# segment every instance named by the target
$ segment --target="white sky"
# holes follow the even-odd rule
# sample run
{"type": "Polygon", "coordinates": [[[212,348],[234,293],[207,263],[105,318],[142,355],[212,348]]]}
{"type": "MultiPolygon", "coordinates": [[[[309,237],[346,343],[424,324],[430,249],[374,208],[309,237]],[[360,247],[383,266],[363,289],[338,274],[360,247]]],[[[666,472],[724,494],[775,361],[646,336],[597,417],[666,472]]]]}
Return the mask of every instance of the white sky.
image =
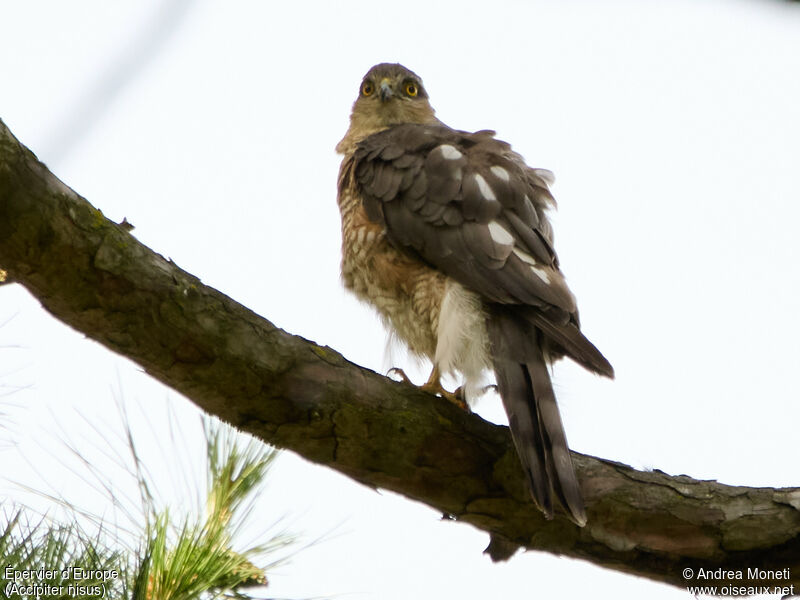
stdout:
{"type": "MultiPolygon", "coordinates": [[[[403,15],[376,2],[175,2],[165,9],[155,2],[4,2],[0,43],[0,117],[60,178],[112,219],[132,221],[137,239],[288,331],[331,346],[361,366],[386,371],[385,338],[376,317],[341,290],[338,274],[340,235],[334,188],[339,159],[332,149],[347,128],[349,111],[363,73],[375,62],[399,61],[421,75],[442,121],[462,129],[493,128],[533,165],[556,171],[556,248],[581,309],[584,330],[614,363],[618,380],[604,382],[567,363],[556,366],[557,391],[572,449],[638,466],[752,486],[800,486],[797,452],[800,270],[797,231],[800,214],[800,7],[769,0],[442,3],[405,1],[403,15]]],[[[489,536],[466,525],[440,521],[436,512],[389,493],[376,493],[286,453],[274,471],[263,507],[264,527],[281,516],[311,539],[334,532],[272,576],[273,596],[373,599],[687,598],[687,592],[541,553],[526,553],[498,566],[481,554],[489,536]]],[[[2,466],[13,478],[34,481],[36,472],[77,502],[98,502],[58,465],[60,427],[96,446],[96,434],[75,417],[76,410],[99,423],[115,423],[114,395],[142,405],[156,431],[164,426],[165,400],[172,397],[181,415],[191,415],[190,405],[122,359],[53,320],[19,286],[5,286],[0,298],[0,392],[23,388],[6,397],[21,455],[0,444],[2,466]]],[[[487,400],[478,409],[487,418],[502,420],[500,406],[487,400]]]]}

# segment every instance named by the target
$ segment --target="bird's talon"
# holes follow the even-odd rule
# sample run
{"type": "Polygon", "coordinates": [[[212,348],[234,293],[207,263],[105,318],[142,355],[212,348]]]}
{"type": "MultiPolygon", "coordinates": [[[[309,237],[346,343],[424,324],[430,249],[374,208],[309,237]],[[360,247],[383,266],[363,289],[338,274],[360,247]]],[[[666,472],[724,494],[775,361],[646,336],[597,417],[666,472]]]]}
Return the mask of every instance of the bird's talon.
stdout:
{"type": "Polygon", "coordinates": [[[458,406],[464,410],[468,412],[472,412],[466,400],[465,392],[463,386],[459,386],[453,394],[454,398],[454,403],[458,406]]]}
{"type": "Polygon", "coordinates": [[[410,379],[401,368],[394,367],[387,370],[387,376],[391,376],[395,375],[399,377],[401,381],[413,385],[413,383],[410,379]]]}
{"type": "Polygon", "coordinates": [[[468,406],[465,400],[464,400],[462,388],[458,388],[455,392],[450,392],[441,386],[441,384],[437,381],[433,382],[429,382],[419,387],[421,390],[440,396],[464,410],[469,410],[468,406]]]}

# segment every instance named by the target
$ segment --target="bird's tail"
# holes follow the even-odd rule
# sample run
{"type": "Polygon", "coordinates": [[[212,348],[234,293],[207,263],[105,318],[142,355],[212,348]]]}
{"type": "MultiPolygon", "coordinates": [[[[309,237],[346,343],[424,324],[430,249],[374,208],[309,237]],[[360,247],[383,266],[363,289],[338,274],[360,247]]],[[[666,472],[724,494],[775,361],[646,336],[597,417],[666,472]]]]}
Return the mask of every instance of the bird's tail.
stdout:
{"type": "Polygon", "coordinates": [[[487,323],[498,386],[508,417],[513,440],[528,480],[532,496],[547,518],[553,517],[554,495],[571,519],[580,526],[586,525],[586,518],[584,504],[572,462],[546,362],[539,341],[525,334],[526,327],[520,327],[516,320],[505,316],[494,316],[487,319],[487,323]]]}

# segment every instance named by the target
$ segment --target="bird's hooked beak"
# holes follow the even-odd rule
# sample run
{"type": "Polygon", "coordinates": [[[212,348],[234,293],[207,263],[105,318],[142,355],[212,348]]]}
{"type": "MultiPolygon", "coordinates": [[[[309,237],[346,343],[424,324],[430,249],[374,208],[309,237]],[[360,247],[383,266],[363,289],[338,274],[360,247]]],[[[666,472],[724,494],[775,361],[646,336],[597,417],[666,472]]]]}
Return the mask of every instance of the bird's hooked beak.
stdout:
{"type": "Polygon", "coordinates": [[[390,80],[387,78],[383,78],[380,83],[379,92],[380,98],[382,102],[386,102],[393,97],[394,93],[392,89],[390,80]]]}

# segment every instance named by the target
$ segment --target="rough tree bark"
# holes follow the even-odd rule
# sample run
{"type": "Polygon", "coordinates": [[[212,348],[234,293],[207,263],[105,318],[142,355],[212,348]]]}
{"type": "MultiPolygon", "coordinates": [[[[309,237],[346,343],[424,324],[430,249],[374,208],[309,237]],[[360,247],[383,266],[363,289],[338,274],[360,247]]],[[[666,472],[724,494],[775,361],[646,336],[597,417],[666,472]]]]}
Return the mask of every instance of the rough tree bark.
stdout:
{"type": "Polygon", "coordinates": [[[186,396],[198,406],[273,445],[294,451],[310,460],[335,469],[368,486],[393,490],[492,534],[491,552],[500,559],[518,546],[584,559],[599,565],[681,586],[707,583],[684,575],[684,569],[744,569],[744,578],[735,585],[765,585],[763,578],[748,577],[747,568],[789,569],[789,579],[772,583],[800,586],[800,488],[777,489],[737,487],[658,472],[642,472],[614,462],[577,454],[574,458],[587,504],[588,525],[580,529],[562,517],[547,522],[531,503],[507,428],[493,425],[440,399],[352,364],[335,351],[283,331],[138,242],[125,227],[112,222],[47,170],[0,122],[0,265],[10,279],[24,285],[55,317],[112,350],[137,362],[151,375],[186,396]]]}

